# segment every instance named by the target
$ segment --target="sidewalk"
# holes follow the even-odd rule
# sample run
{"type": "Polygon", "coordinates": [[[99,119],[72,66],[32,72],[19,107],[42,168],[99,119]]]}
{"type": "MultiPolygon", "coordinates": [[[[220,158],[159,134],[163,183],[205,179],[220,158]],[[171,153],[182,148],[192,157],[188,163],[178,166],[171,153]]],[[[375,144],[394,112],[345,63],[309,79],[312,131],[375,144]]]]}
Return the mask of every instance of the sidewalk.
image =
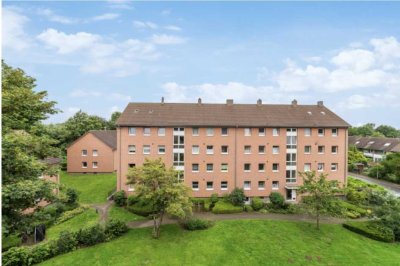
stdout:
{"type": "Polygon", "coordinates": [[[390,182],[383,180],[377,179],[362,175],[350,172],[349,171],[348,176],[350,176],[360,180],[365,181],[365,182],[379,185],[383,187],[393,194],[399,197],[400,197],[400,184],[398,184],[390,182]]]}

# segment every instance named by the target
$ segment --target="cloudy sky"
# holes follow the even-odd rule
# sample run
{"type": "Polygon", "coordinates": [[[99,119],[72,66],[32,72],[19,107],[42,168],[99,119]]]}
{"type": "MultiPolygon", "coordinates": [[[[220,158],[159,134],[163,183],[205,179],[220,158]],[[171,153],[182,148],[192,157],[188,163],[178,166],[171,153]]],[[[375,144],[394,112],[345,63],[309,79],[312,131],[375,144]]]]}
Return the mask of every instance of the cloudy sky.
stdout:
{"type": "Polygon", "coordinates": [[[37,79],[38,90],[48,90],[50,100],[56,100],[63,113],[51,117],[48,122],[62,122],[79,109],[108,118],[113,111],[122,111],[129,101],[158,102],[163,95],[168,102],[195,102],[200,97],[206,102],[224,102],[229,97],[240,103],[255,103],[259,97],[266,103],[288,103],[295,98],[302,104],[314,104],[320,100],[354,126],[370,122],[400,126],[400,3],[380,3],[366,2],[346,3],[286,2],[282,3],[260,2],[247,3],[241,2],[140,2],[134,3],[120,0],[103,2],[3,2],[2,35],[2,56],[10,66],[23,68],[27,73],[37,79]]]}

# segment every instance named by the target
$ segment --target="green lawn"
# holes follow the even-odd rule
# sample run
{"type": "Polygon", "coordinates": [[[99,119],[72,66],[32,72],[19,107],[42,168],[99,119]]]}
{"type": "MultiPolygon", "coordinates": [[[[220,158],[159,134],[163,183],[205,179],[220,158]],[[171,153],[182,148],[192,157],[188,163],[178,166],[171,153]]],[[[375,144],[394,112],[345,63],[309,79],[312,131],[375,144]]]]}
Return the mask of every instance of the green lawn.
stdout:
{"type": "Polygon", "coordinates": [[[115,188],[116,188],[116,173],[102,174],[69,174],[65,172],[61,172],[61,183],[69,187],[73,188],[77,190],[79,194],[79,202],[87,204],[100,203],[105,203],[109,192],[115,188]]]}
{"type": "Polygon", "coordinates": [[[218,221],[215,226],[205,231],[184,231],[176,225],[166,225],[162,227],[161,239],[155,240],[151,238],[151,228],[139,229],[131,229],[129,233],[114,241],[83,249],[57,257],[43,263],[42,265],[347,265],[399,265],[400,259],[400,245],[384,243],[372,240],[344,229],[341,225],[323,224],[319,232],[315,229],[315,225],[310,223],[266,220],[218,221]]]}
{"type": "Polygon", "coordinates": [[[58,238],[60,232],[65,230],[72,231],[78,231],[79,229],[84,227],[93,225],[97,223],[99,219],[99,215],[97,214],[95,209],[91,208],[86,210],[82,213],[60,224],[52,226],[46,231],[46,238],[50,240],[50,239],[54,239],[58,238]]]}
{"type": "Polygon", "coordinates": [[[141,220],[145,220],[146,218],[142,216],[137,215],[129,211],[124,208],[114,205],[109,209],[108,216],[109,218],[116,219],[120,220],[124,222],[134,221],[141,220]]]}

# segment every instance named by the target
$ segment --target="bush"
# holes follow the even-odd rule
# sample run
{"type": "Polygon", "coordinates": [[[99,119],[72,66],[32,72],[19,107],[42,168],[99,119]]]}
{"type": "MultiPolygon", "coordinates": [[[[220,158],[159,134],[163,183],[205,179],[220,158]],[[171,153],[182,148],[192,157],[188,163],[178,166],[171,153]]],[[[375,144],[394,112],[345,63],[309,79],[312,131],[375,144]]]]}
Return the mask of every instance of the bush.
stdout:
{"type": "Polygon", "coordinates": [[[342,208],[348,210],[346,211],[351,211],[359,214],[359,216],[365,216],[367,214],[367,210],[366,210],[362,208],[347,202],[343,201],[338,201],[339,206],[342,208]]]}
{"type": "Polygon", "coordinates": [[[78,194],[76,190],[72,188],[67,188],[66,194],[67,198],[66,203],[69,204],[76,204],[78,200],[78,194]]]}
{"type": "Polygon", "coordinates": [[[126,192],[122,190],[117,192],[116,192],[113,197],[114,201],[117,206],[121,207],[126,205],[126,201],[127,199],[125,193],[126,192]]]}
{"type": "Polygon", "coordinates": [[[212,226],[213,226],[214,223],[212,221],[201,219],[195,218],[191,218],[181,222],[181,224],[184,229],[192,231],[197,230],[203,230],[207,229],[212,226]]]}
{"type": "Polygon", "coordinates": [[[129,195],[131,196],[128,196],[127,201],[127,205],[129,206],[133,205],[138,202],[139,202],[139,198],[133,195],[129,195]]]}
{"type": "Polygon", "coordinates": [[[229,198],[230,201],[233,205],[238,206],[243,206],[244,202],[246,198],[243,188],[236,188],[230,193],[229,198]]]}
{"type": "Polygon", "coordinates": [[[367,222],[347,222],[343,224],[343,227],[349,230],[365,236],[372,239],[385,242],[394,242],[394,235],[393,231],[389,228],[386,227],[377,222],[369,221],[365,221],[367,222]]]}
{"type": "Polygon", "coordinates": [[[222,214],[235,213],[239,213],[243,211],[243,207],[241,206],[235,206],[230,203],[231,202],[222,201],[218,201],[215,205],[212,211],[215,214],[222,214]]]}
{"type": "Polygon", "coordinates": [[[127,211],[128,210],[138,215],[147,217],[147,216],[151,215],[154,211],[153,212],[153,207],[149,204],[141,200],[136,203],[132,205],[127,207],[127,211]]]}
{"type": "Polygon", "coordinates": [[[251,207],[256,211],[258,211],[264,207],[264,203],[262,199],[257,197],[254,197],[251,202],[251,207]]]}
{"type": "Polygon", "coordinates": [[[254,210],[251,205],[244,205],[244,207],[243,208],[245,212],[250,212],[254,211],[254,210]]]}
{"type": "Polygon", "coordinates": [[[76,239],[79,245],[84,246],[91,246],[105,241],[106,240],[106,236],[102,227],[98,224],[93,226],[81,229],[76,233],[76,239]]]}
{"type": "Polygon", "coordinates": [[[128,229],[127,225],[123,222],[119,220],[115,220],[111,219],[106,223],[104,232],[107,237],[107,239],[112,239],[122,235],[128,231],[128,229]]]}
{"type": "Polygon", "coordinates": [[[59,236],[58,240],[55,242],[56,248],[55,254],[61,254],[69,252],[74,250],[77,248],[78,242],[76,238],[75,234],[68,231],[62,231],[59,236]]]}
{"type": "Polygon", "coordinates": [[[284,198],[280,193],[276,192],[272,192],[269,197],[270,201],[273,206],[273,207],[277,208],[281,208],[285,206],[285,202],[284,198]]]}
{"type": "Polygon", "coordinates": [[[6,252],[2,253],[2,265],[5,266],[16,266],[14,265],[21,266],[28,265],[29,259],[29,252],[27,248],[25,247],[12,247],[6,252]]]}
{"type": "Polygon", "coordinates": [[[74,209],[70,211],[66,211],[63,213],[61,215],[56,221],[55,224],[59,224],[64,222],[82,213],[89,208],[86,206],[81,206],[79,207],[74,209]]]}
{"type": "Polygon", "coordinates": [[[39,244],[33,247],[30,251],[30,260],[32,264],[36,264],[44,261],[54,256],[54,252],[52,249],[52,248],[51,244],[47,243],[42,243],[44,244],[39,244]]]}
{"type": "Polygon", "coordinates": [[[20,246],[22,242],[21,237],[18,235],[14,234],[6,237],[3,234],[2,237],[2,251],[5,251],[9,249],[10,248],[20,246]]]}
{"type": "Polygon", "coordinates": [[[207,209],[208,210],[212,211],[212,209],[213,209],[215,205],[218,201],[219,200],[218,195],[217,193],[213,193],[211,196],[209,203],[210,201],[210,203],[207,209]]]}

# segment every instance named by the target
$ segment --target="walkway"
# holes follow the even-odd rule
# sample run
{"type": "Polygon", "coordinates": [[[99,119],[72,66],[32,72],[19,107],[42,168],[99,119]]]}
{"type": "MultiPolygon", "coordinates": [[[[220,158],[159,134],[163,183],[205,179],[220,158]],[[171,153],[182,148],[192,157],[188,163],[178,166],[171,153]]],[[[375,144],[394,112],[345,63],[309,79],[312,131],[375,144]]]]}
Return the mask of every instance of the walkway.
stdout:
{"type": "Polygon", "coordinates": [[[355,178],[366,182],[371,184],[375,184],[379,185],[383,187],[390,192],[396,196],[400,197],[400,184],[397,184],[383,180],[381,180],[358,174],[354,173],[348,173],[348,175],[355,178]]]}
{"type": "Polygon", "coordinates": [[[90,206],[94,208],[95,208],[98,213],[99,213],[100,217],[100,221],[101,223],[105,223],[107,221],[108,217],[108,211],[110,207],[111,207],[114,202],[111,200],[108,201],[108,202],[104,204],[99,205],[95,204],[90,206]]]}

